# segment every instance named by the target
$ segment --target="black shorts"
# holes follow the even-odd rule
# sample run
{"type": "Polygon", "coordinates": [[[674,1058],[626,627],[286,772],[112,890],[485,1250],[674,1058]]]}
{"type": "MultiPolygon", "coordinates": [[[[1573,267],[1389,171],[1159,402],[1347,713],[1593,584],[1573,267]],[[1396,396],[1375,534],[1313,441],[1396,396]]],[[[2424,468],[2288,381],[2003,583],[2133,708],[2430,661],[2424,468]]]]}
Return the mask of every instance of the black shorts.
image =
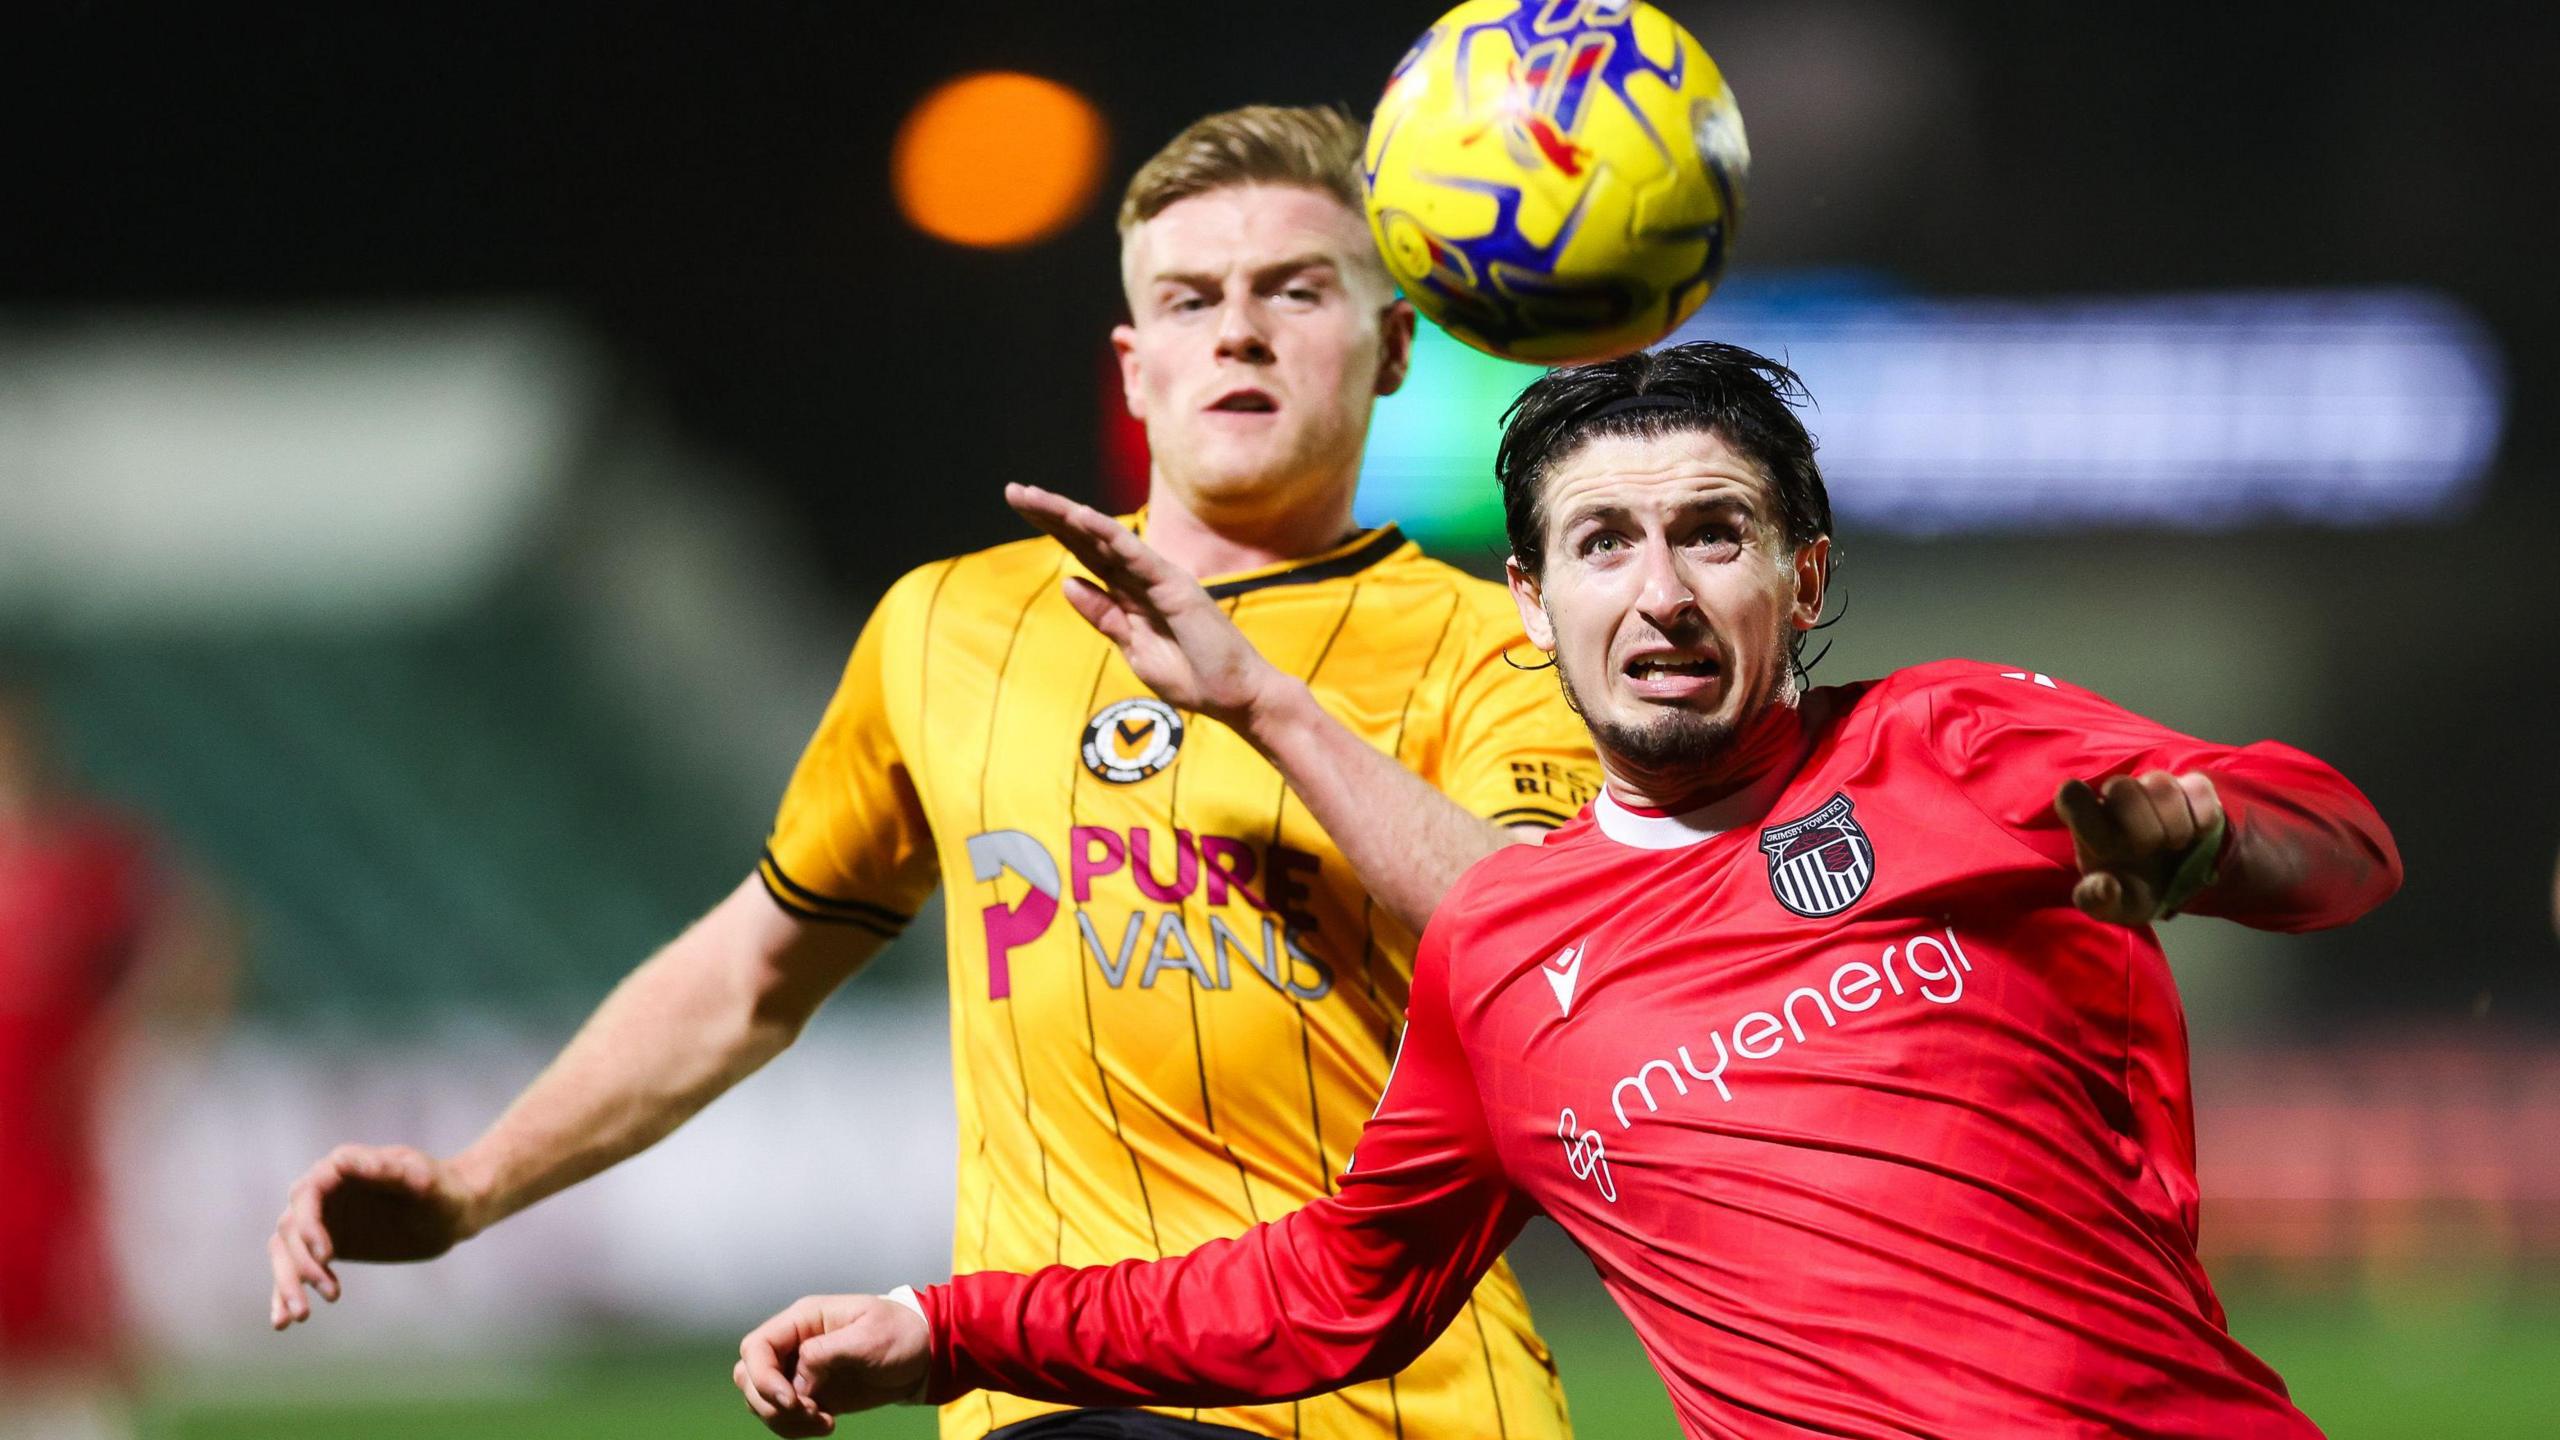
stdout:
{"type": "Polygon", "coordinates": [[[1262,1440],[1250,1431],[1134,1410],[1075,1410],[1035,1418],[991,1432],[985,1440],[1262,1440]]]}

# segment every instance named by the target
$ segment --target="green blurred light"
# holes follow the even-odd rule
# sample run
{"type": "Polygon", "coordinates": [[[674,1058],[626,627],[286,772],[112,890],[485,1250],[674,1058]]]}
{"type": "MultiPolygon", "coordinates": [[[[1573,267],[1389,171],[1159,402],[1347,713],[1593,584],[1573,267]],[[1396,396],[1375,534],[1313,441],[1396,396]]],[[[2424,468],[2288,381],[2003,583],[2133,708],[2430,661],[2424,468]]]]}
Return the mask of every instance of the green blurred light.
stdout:
{"type": "Polygon", "coordinates": [[[1419,327],[1411,370],[1403,387],[1375,408],[1354,514],[1363,525],[1393,520],[1427,549],[1458,560],[1491,546],[1497,556],[1504,547],[1502,507],[1492,472],[1503,412],[1524,386],[1543,372],[1541,367],[1496,359],[1460,343],[1427,322],[1419,327]]]}

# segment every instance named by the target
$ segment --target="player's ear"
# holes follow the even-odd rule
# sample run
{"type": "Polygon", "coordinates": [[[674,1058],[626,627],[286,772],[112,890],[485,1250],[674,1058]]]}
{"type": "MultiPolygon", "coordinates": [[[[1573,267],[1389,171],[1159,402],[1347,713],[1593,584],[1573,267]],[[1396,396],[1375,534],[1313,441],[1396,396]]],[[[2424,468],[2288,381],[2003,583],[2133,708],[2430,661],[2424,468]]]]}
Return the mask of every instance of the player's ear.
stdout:
{"type": "Polygon", "coordinates": [[[1831,572],[1831,538],[1825,535],[1797,548],[1792,563],[1796,591],[1791,612],[1792,624],[1799,630],[1811,630],[1821,619],[1831,572]]]}
{"type": "Polygon", "coordinates": [[[1146,417],[1140,384],[1140,374],[1134,325],[1124,323],[1114,327],[1109,335],[1120,372],[1126,409],[1133,418],[1143,421],[1146,417]]]}
{"type": "Polygon", "coordinates": [[[1554,626],[1544,607],[1541,587],[1537,577],[1524,567],[1515,555],[1505,560],[1506,581],[1516,604],[1526,637],[1539,651],[1552,655],[1556,648],[1554,626]]]}
{"type": "Polygon", "coordinates": [[[1398,296],[1381,313],[1381,353],[1374,393],[1382,397],[1394,394],[1399,390],[1409,372],[1417,325],[1416,312],[1408,301],[1398,296]]]}

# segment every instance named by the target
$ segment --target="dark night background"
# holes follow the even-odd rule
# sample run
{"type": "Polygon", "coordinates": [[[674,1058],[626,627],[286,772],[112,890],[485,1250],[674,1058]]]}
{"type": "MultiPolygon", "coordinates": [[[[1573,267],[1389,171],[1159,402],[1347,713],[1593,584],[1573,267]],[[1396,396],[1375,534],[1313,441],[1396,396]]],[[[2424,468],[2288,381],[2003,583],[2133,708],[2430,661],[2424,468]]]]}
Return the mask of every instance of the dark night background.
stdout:
{"type": "MultiPolygon", "coordinates": [[[[1109,199],[1136,160],[1194,115],[1254,98],[1362,106],[1434,6],[951,5],[900,15],[857,5],[529,6],[516,13],[409,7],[161,9],[99,3],[18,7],[0,31],[10,109],[0,308],[30,332],[101,307],[260,308],[538,298],[564,303],[611,344],[622,382],[792,515],[798,543],[857,602],[909,564],[1014,535],[995,485],[1014,476],[1090,493],[1108,326],[1118,317],[1109,199]],[[1016,252],[963,252],[909,229],[887,203],[887,145],[900,115],[932,85],[960,71],[1009,66],[1054,77],[1098,99],[1113,129],[1105,196],[1063,238],[1016,252]]],[[[2546,901],[2560,817],[2555,770],[2554,458],[2548,412],[2560,311],[2547,245],[2557,23],[2544,7],[2066,6],[1686,5],[1679,12],[1720,56],[1752,122],[1756,186],[1738,268],[1847,263],[1884,269],[1923,293],[2033,295],[2320,285],[2437,287],[2486,319],[2510,366],[2509,434],[2485,504],[2468,522],[2382,534],[2080,537],[2070,543],[2238,568],[2276,562],[2335,592],[2336,643],[2363,675],[2327,749],[2395,819],[2413,863],[2409,892],[2363,927],[2304,952],[2356,972],[2354,1009],[2560,1014],[2546,901]],[[1863,52],[1910,42],[1918,96],[1862,154],[1844,160],[1794,117],[1904,101],[1821,53],[1841,16],[1859,22],[1863,52]]],[[[2024,556],[2037,542],[2009,540],[1966,553],[2024,556]]]]}

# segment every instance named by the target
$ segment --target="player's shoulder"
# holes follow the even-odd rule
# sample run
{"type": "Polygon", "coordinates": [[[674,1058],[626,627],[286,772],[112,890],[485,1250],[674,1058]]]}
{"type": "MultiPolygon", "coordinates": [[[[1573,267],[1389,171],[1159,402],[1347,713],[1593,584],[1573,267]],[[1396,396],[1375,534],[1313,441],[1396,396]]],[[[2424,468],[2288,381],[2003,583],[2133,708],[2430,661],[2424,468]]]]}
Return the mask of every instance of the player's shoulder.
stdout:
{"type": "Polygon", "coordinates": [[[1497,929],[1517,919],[1551,911],[1554,891],[1587,887],[1606,866],[1606,847],[1586,843],[1592,829],[1590,807],[1586,805],[1573,821],[1533,842],[1500,846],[1464,871],[1446,894],[1429,922],[1434,929],[1447,928],[1449,940],[1497,929]]]}
{"type": "Polygon", "coordinates": [[[1445,597],[1441,603],[1450,605],[1453,619],[1472,628],[1516,635],[1520,629],[1519,613],[1507,586],[1498,580],[1484,578],[1428,553],[1409,539],[1375,568],[1376,582],[1409,591],[1416,597],[1445,597]]]}
{"type": "Polygon", "coordinates": [[[2019,665],[1959,658],[1935,661],[1902,668],[1877,679],[1839,688],[1836,704],[1849,715],[1880,724],[1898,720],[1942,722],[1957,713],[2006,714],[2027,716],[2090,711],[2091,707],[2114,707],[2095,693],[2052,674],[2019,665]]]}
{"type": "Polygon", "coordinates": [[[1489,584],[1427,551],[1391,521],[1365,532],[1374,542],[1385,547],[1366,571],[1363,579],[1406,587],[1475,590],[1489,584]]]}
{"type": "Polygon", "coordinates": [[[1064,547],[1047,535],[1033,534],[921,566],[914,574],[948,573],[949,583],[968,585],[1007,585],[1047,579],[1057,573],[1068,562],[1064,547]]]}
{"type": "Polygon", "coordinates": [[[2039,697],[2089,696],[2095,693],[2048,672],[2014,664],[1961,658],[1951,658],[1905,667],[1869,684],[1879,698],[1896,699],[1929,695],[1975,695],[2031,703],[2039,697]]]}
{"type": "Polygon", "coordinates": [[[1053,581],[1066,561],[1065,550],[1048,536],[1036,535],[928,562],[908,570],[891,585],[876,608],[882,616],[912,615],[940,605],[1012,601],[1053,581]]]}

